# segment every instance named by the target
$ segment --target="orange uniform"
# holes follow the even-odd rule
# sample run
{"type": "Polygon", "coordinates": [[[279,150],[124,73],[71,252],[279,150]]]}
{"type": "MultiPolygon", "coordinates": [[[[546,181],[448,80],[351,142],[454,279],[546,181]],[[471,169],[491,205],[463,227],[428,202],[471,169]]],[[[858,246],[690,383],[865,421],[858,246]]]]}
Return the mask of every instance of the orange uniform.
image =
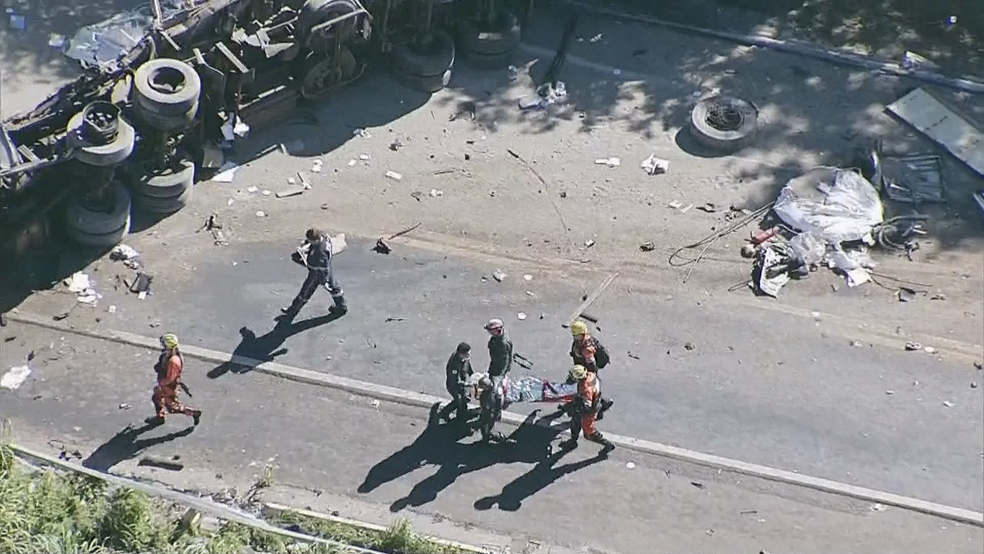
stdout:
{"type": "Polygon", "coordinates": [[[574,339],[571,349],[571,354],[574,364],[579,365],[583,365],[589,372],[596,373],[598,368],[596,364],[595,357],[597,350],[596,341],[590,335],[586,334],[582,340],[574,339]]]}
{"type": "Polygon", "coordinates": [[[163,419],[167,413],[178,413],[197,418],[201,412],[183,405],[179,402],[177,394],[181,379],[183,367],[182,357],[177,352],[169,356],[163,353],[158,362],[158,381],[154,391],[152,399],[159,419],[163,419]]]}
{"type": "Polygon", "coordinates": [[[598,434],[596,426],[597,414],[601,396],[600,383],[595,373],[588,373],[587,377],[578,382],[578,397],[582,407],[579,415],[580,423],[580,430],[584,432],[585,437],[590,439],[598,434]]]}

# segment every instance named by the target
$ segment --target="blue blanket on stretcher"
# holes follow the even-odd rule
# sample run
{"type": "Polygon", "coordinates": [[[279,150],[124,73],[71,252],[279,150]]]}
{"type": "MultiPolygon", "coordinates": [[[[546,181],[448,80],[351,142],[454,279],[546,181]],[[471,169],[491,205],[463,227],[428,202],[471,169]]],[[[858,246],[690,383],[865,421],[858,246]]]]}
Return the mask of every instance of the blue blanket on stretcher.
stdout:
{"type": "Polygon", "coordinates": [[[528,402],[567,402],[573,400],[577,393],[577,385],[564,382],[553,383],[534,376],[524,376],[517,379],[505,379],[502,385],[505,403],[528,402]]]}

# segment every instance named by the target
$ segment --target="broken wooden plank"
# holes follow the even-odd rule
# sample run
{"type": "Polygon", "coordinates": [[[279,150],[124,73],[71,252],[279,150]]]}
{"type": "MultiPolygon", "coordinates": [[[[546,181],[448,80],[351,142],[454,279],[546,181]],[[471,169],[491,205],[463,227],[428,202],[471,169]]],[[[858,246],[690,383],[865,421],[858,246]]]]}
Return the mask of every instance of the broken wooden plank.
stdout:
{"type": "Polygon", "coordinates": [[[561,326],[564,328],[569,328],[572,323],[581,316],[581,314],[591,306],[597,299],[611,284],[620,273],[616,272],[608,276],[595,291],[590,294],[573,313],[568,319],[566,323],[561,326]]]}
{"type": "Polygon", "coordinates": [[[299,195],[304,192],[304,188],[295,189],[291,190],[277,192],[276,195],[277,198],[284,198],[299,195]]]}
{"type": "Polygon", "coordinates": [[[886,107],[889,111],[940,145],[980,175],[984,177],[984,132],[955,113],[927,92],[920,87],[886,107]]]}

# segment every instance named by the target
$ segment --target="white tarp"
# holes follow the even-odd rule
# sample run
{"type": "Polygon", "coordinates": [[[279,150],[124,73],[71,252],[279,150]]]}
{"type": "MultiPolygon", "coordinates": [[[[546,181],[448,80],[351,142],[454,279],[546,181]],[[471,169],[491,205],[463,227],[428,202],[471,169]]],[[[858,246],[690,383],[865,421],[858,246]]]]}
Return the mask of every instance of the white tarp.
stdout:
{"type": "Polygon", "coordinates": [[[877,189],[861,175],[853,171],[826,167],[812,170],[788,182],[781,192],[773,209],[785,224],[800,232],[809,232],[829,243],[835,245],[847,241],[863,240],[870,242],[870,230],[883,221],[883,207],[877,189]],[[813,190],[820,192],[819,198],[809,192],[813,190]]]}

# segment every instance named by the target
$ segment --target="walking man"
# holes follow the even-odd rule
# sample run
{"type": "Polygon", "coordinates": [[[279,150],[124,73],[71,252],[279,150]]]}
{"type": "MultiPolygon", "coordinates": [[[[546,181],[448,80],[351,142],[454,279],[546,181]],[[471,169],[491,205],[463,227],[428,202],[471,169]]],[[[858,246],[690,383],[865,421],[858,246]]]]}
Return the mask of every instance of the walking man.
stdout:
{"type": "Polygon", "coordinates": [[[308,269],[308,274],[299,292],[290,306],[281,310],[289,319],[293,319],[308,301],[319,286],[324,285],[332,296],[333,306],[328,310],[331,314],[339,316],[347,314],[347,307],[342,289],[335,279],[332,268],[332,246],[331,241],[324,232],[313,228],[307,230],[305,243],[291,258],[308,269]]]}
{"type": "Polygon", "coordinates": [[[470,361],[470,355],[471,345],[461,341],[457,347],[456,352],[451,355],[446,364],[446,388],[453,400],[441,411],[441,418],[449,422],[451,412],[455,410],[457,421],[464,422],[468,417],[468,400],[466,392],[467,380],[473,373],[470,361]]]}
{"type": "Polygon", "coordinates": [[[484,326],[490,335],[488,343],[488,347],[490,358],[488,375],[496,386],[500,383],[503,377],[510,371],[513,361],[513,344],[505,331],[503,322],[499,319],[492,319],[484,326]]]}
{"type": "Polygon", "coordinates": [[[156,412],[155,423],[162,424],[167,414],[182,414],[192,417],[195,425],[199,424],[202,411],[185,406],[180,403],[177,395],[179,386],[190,396],[190,392],[181,380],[183,368],[183,358],[179,350],[177,337],[173,334],[169,333],[159,338],[163,350],[155,367],[157,374],[157,383],[152,398],[156,412]]]}
{"type": "Polygon", "coordinates": [[[571,438],[561,443],[561,448],[572,449],[577,447],[579,437],[582,432],[587,440],[603,445],[602,455],[612,451],[615,447],[596,427],[597,416],[601,406],[601,386],[596,374],[588,371],[583,365],[576,365],[569,371],[569,379],[578,382],[578,394],[574,401],[575,407],[570,429],[571,438]]]}
{"type": "MultiPolygon", "coordinates": [[[[594,337],[590,335],[587,325],[583,320],[577,320],[572,323],[570,328],[573,339],[570,353],[573,363],[577,366],[584,366],[588,372],[597,375],[599,369],[606,367],[610,361],[607,349],[594,337]]],[[[614,404],[613,400],[601,398],[600,408],[596,418],[602,420],[606,411],[614,404]]]]}

